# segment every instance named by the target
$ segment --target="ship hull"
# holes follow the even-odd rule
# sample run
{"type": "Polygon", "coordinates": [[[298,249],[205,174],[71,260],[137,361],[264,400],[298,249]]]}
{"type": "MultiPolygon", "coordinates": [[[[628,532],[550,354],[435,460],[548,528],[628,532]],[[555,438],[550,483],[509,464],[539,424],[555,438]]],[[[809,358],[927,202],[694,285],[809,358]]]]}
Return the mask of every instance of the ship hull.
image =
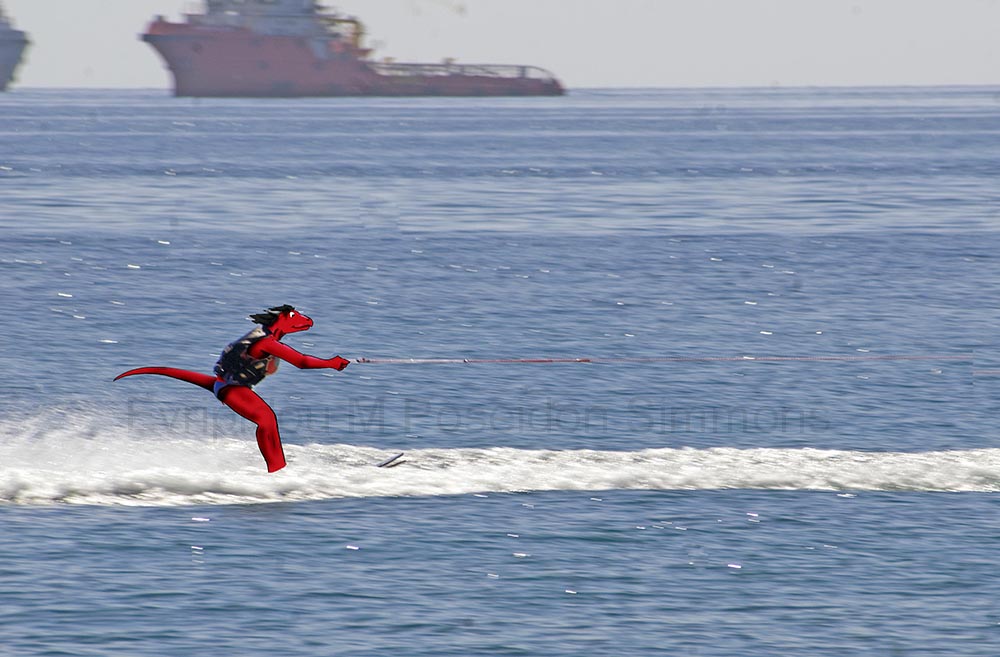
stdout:
{"type": "Polygon", "coordinates": [[[563,89],[555,79],[530,76],[531,67],[504,67],[505,75],[474,73],[501,67],[405,64],[383,65],[328,50],[325,42],[298,37],[271,35],[263,36],[241,29],[207,29],[161,21],[153,23],[142,38],[158,52],[173,75],[175,95],[199,97],[454,96],[562,95],[563,89]]]}
{"type": "Polygon", "coordinates": [[[14,30],[0,32],[0,91],[5,91],[15,76],[18,67],[21,62],[23,54],[29,42],[22,31],[14,30]]]}

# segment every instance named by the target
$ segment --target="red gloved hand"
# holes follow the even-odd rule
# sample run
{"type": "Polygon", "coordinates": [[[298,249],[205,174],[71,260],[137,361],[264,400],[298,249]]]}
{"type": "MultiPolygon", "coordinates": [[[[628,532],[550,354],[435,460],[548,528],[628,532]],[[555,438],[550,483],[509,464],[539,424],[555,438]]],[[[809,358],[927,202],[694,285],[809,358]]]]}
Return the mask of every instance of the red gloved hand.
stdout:
{"type": "Polygon", "coordinates": [[[341,357],[338,355],[328,360],[331,368],[341,371],[347,367],[350,363],[350,361],[341,357]]]}

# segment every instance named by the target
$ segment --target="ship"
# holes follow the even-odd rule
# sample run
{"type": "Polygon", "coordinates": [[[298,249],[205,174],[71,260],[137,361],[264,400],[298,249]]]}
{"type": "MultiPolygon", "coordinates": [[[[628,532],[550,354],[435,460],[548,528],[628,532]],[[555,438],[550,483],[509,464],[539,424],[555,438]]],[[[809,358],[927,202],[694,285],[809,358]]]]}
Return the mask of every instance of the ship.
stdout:
{"type": "Polygon", "coordinates": [[[2,6],[0,6],[0,91],[5,91],[13,79],[29,41],[26,35],[23,31],[15,29],[4,13],[2,6]]]}
{"type": "Polygon", "coordinates": [[[399,63],[390,60],[374,61],[371,49],[364,47],[365,28],[358,18],[343,16],[313,0],[204,0],[200,13],[185,13],[182,22],[172,22],[161,16],[155,17],[141,38],[156,50],[172,74],[174,95],[186,97],[437,96],[551,96],[564,94],[563,86],[552,73],[534,66],[491,64],[460,64],[448,59],[439,64],[399,63]]]}

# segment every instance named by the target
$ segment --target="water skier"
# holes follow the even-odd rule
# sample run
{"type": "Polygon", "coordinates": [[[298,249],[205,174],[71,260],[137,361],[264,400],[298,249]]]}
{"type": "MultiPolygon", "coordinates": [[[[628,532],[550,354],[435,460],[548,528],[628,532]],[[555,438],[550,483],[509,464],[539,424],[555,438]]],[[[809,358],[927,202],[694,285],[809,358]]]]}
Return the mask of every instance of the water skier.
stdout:
{"type": "Polygon", "coordinates": [[[280,341],[286,334],[308,330],[313,326],[313,321],[290,305],[280,305],[248,317],[260,325],[226,347],[214,367],[215,376],[175,368],[161,367],[146,367],[130,370],[117,376],[114,380],[133,375],[154,374],[166,376],[194,384],[214,393],[220,401],[240,415],[257,425],[256,434],[257,443],[267,465],[268,472],[274,472],[286,466],[276,417],[272,409],[252,388],[277,370],[280,359],[302,369],[328,368],[341,371],[351,362],[339,356],[325,359],[303,354],[280,341]]]}

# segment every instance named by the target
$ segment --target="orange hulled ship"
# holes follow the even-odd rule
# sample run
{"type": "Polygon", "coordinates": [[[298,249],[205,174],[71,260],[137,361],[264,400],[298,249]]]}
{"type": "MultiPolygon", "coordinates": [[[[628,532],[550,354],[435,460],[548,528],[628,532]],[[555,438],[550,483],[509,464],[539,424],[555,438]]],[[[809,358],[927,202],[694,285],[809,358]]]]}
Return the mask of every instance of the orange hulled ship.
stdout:
{"type": "Polygon", "coordinates": [[[549,72],[533,66],[460,64],[454,63],[430,64],[375,62],[370,57],[371,51],[363,46],[364,26],[357,20],[325,10],[314,0],[206,0],[203,13],[185,15],[185,21],[177,24],[158,16],[141,37],[160,53],[174,77],[174,93],[178,96],[220,97],[385,96],[513,96],[560,95],[565,92],[557,79],[549,72]]]}

